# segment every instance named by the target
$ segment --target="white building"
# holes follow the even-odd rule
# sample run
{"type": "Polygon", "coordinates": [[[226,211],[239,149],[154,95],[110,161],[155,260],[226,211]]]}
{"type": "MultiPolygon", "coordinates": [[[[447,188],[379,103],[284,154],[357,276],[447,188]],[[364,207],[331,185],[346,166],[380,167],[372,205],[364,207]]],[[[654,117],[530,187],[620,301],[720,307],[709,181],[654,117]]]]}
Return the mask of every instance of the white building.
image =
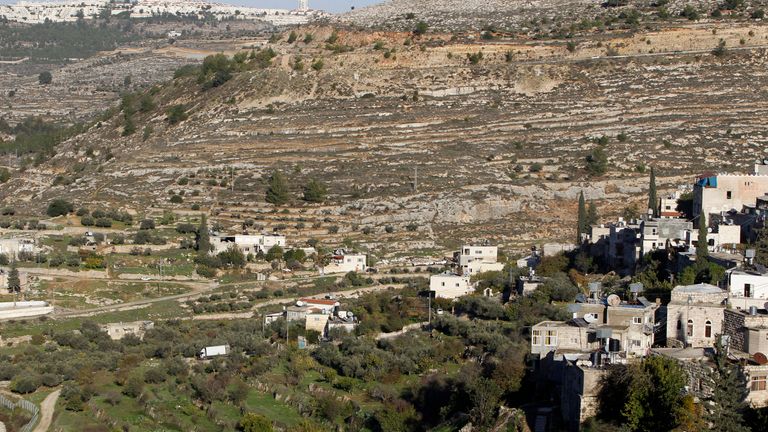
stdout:
{"type": "Polygon", "coordinates": [[[242,235],[218,236],[211,237],[211,243],[214,248],[213,254],[217,254],[227,250],[230,246],[234,245],[246,255],[250,253],[254,254],[258,254],[259,252],[266,253],[274,246],[286,247],[286,237],[282,235],[268,234],[251,235],[246,234],[242,235]]]}
{"type": "Polygon", "coordinates": [[[7,238],[5,239],[0,239],[0,254],[5,254],[10,259],[18,258],[18,253],[35,253],[39,252],[39,248],[35,244],[34,240],[29,238],[7,238]]]}
{"type": "Polygon", "coordinates": [[[366,255],[362,254],[353,254],[340,253],[332,255],[330,263],[327,266],[321,267],[320,272],[322,274],[345,273],[354,272],[364,272],[367,270],[366,259],[366,255]]]}
{"type": "Polygon", "coordinates": [[[432,275],[430,278],[430,291],[435,291],[435,298],[440,298],[455,299],[462,296],[470,294],[474,292],[474,288],[468,275],[458,275],[450,273],[442,273],[444,274],[432,275]]]}
{"type": "Polygon", "coordinates": [[[759,306],[768,299],[768,273],[762,273],[757,271],[734,269],[729,272],[727,277],[728,281],[728,288],[732,302],[736,308],[742,308],[738,300],[759,300],[759,306]]]}
{"type": "Polygon", "coordinates": [[[458,264],[460,274],[465,275],[471,275],[484,272],[493,271],[501,271],[505,265],[498,263],[498,246],[480,246],[464,245],[456,255],[456,260],[458,264]]]}

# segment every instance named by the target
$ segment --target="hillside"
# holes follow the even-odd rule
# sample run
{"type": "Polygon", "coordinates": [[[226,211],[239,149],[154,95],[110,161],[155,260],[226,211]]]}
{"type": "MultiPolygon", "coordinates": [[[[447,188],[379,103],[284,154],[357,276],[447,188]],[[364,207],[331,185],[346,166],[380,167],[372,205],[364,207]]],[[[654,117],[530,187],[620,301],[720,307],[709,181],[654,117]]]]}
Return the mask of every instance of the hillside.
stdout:
{"type": "Polygon", "coordinates": [[[632,199],[641,204],[649,166],[654,166],[667,187],[688,182],[699,170],[748,171],[756,158],[764,157],[765,71],[768,27],[760,23],[715,22],[704,25],[685,25],[631,34],[622,32],[547,41],[454,39],[447,33],[421,38],[398,32],[337,32],[324,26],[297,29],[296,42],[288,44],[288,34],[268,45],[278,53],[268,68],[246,67],[221,86],[204,90],[194,75],[176,79],[150,94],[155,106],[151,111],[134,113],[135,133],[123,137],[124,116],[113,110],[112,116],[58,147],[56,157],[37,167],[30,166],[1,187],[4,204],[39,212],[51,198],[66,196],[77,202],[142,211],[169,207],[182,213],[201,207],[235,228],[247,217],[268,228],[280,228],[294,238],[322,237],[340,242],[349,236],[379,248],[428,249],[472,238],[491,238],[515,248],[526,248],[533,239],[570,241],[578,192],[598,201],[602,214],[620,214],[632,199]],[[286,174],[296,200],[282,213],[263,201],[267,178],[275,168],[286,174]],[[327,183],[330,193],[328,205],[309,205],[299,200],[302,186],[312,177],[327,183]],[[607,156],[607,174],[590,177],[586,159],[599,147],[607,156]],[[167,109],[182,104],[189,118],[174,125],[168,123],[167,109]],[[183,203],[169,203],[169,196],[183,193],[183,203]],[[722,39],[726,47],[713,53],[722,39]],[[321,67],[310,67],[321,58],[321,67]]]}

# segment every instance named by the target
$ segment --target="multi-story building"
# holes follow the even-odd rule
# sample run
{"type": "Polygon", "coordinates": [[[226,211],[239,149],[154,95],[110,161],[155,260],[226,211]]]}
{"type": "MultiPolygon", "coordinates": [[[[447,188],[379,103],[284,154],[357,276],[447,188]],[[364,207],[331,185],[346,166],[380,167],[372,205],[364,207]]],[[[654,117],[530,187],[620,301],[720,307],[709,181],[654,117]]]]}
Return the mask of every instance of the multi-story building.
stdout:
{"type": "Polygon", "coordinates": [[[484,246],[464,245],[459,252],[454,253],[454,257],[458,265],[459,274],[464,275],[471,275],[484,272],[493,271],[501,271],[505,265],[498,263],[498,246],[484,246]]]}
{"type": "Polygon", "coordinates": [[[245,254],[255,254],[268,252],[272,247],[277,246],[284,248],[286,245],[286,237],[282,235],[270,234],[260,234],[256,235],[242,234],[237,235],[219,236],[211,236],[211,243],[214,248],[213,253],[216,254],[226,250],[232,246],[236,246],[239,250],[245,254]]]}
{"type": "Polygon", "coordinates": [[[694,218],[702,214],[719,214],[733,211],[740,212],[745,206],[754,206],[758,198],[763,197],[768,191],[768,177],[761,166],[757,166],[756,171],[762,174],[747,175],[739,174],[723,174],[705,173],[698,177],[694,185],[693,196],[693,214],[694,218]]]}

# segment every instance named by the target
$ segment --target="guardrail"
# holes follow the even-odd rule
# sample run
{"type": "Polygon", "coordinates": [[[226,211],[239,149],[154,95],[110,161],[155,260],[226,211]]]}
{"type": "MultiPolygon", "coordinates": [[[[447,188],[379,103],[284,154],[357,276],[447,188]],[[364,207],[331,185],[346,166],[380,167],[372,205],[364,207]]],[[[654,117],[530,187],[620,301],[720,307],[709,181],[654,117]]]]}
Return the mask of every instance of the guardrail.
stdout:
{"type": "Polygon", "coordinates": [[[29,401],[22,399],[15,402],[0,394],[0,405],[12,410],[19,408],[23,409],[31,413],[32,417],[29,422],[19,429],[20,432],[31,432],[39,419],[39,409],[36,405],[29,401]]]}

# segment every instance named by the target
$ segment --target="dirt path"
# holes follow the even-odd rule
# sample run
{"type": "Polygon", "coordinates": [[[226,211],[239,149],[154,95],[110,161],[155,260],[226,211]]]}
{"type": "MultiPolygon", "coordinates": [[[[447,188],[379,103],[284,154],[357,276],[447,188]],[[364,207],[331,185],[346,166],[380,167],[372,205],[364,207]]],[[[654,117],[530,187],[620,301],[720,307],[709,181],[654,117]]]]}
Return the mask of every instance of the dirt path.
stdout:
{"type": "Polygon", "coordinates": [[[50,428],[57,400],[61,391],[60,389],[48,395],[42,402],[40,406],[40,420],[36,427],[33,430],[33,432],[46,432],[50,428]]]}

